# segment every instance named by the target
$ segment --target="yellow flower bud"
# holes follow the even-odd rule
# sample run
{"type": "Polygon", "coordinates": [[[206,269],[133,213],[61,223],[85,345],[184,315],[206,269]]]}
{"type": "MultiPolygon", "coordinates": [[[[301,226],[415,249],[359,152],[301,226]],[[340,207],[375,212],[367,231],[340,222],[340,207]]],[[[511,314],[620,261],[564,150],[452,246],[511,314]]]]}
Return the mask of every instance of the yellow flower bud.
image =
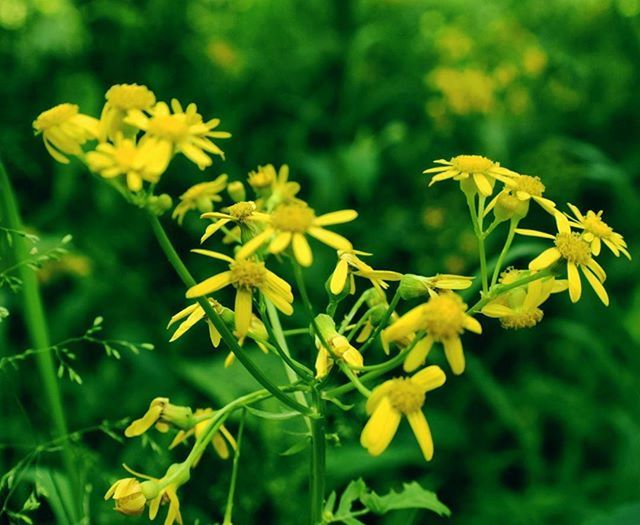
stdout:
{"type": "Polygon", "coordinates": [[[244,186],[242,182],[238,181],[234,181],[229,183],[227,187],[227,191],[231,199],[236,203],[241,202],[246,200],[246,191],[244,186]]]}

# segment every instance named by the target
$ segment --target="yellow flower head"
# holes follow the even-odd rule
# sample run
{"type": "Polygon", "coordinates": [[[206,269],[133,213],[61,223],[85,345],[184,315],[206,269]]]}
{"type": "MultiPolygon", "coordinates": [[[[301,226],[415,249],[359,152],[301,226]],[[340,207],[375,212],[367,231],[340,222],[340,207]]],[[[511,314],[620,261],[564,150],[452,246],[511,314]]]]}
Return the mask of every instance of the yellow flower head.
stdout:
{"type": "Polygon", "coordinates": [[[108,139],[113,140],[120,132],[128,136],[136,133],[136,129],[124,124],[124,120],[129,110],[150,111],[156,102],[155,94],[144,85],[130,84],[119,84],[111,87],[106,93],[105,97],[106,101],[101,114],[99,128],[99,137],[102,142],[108,139]]]}
{"type": "Polygon", "coordinates": [[[404,364],[405,371],[413,371],[423,364],[434,342],[439,342],[443,344],[446,357],[454,374],[458,375],[463,373],[465,368],[465,360],[460,336],[465,329],[480,334],[482,330],[480,323],[474,318],[465,313],[467,307],[459,296],[453,293],[443,293],[429,299],[429,301],[414,308],[402,316],[383,331],[383,339],[389,342],[400,341],[411,334],[421,331],[426,332],[426,336],[417,343],[406,357],[404,364]]]}
{"type": "Polygon", "coordinates": [[[459,155],[448,161],[443,159],[435,160],[435,164],[443,164],[441,166],[428,169],[423,172],[428,174],[432,173],[436,174],[431,179],[429,186],[437,182],[448,179],[460,181],[463,189],[478,192],[484,197],[491,196],[496,179],[507,185],[513,185],[513,179],[517,177],[517,173],[502,167],[498,163],[480,155],[459,155]]]}
{"type": "Polygon", "coordinates": [[[358,276],[363,277],[369,280],[375,288],[381,291],[388,288],[387,281],[397,281],[402,278],[402,274],[393,271],[381,270],[375,270],[357,256],[370,256],[371,254],[353,249],[351,250],[337,250],[338,261],[330,280],[330,290],[332,294],[339,295],[344,289],[349,279],[349,292],[353,294],[356,290],[354,276],[358,276]]]}
{"type": "Polygon", "coordinates": [[[225,189],[228,177],[226,174],[222,174],[213,181],[205,182],[197,184],[189,188],[185,193],[180,196],[180,202],[175,208],[171,216],[179,222],[181,225],[184,217],[188,211],[196,209],[202,213],[211,212],[213,209],[213,203],[223,201],[219,194],[225,189]]]}
{"type": "Polygon", "coordinates": [[[591,245],[591,250],[593,255],[598,256],[601,250],[601,244],[604,243],[612,252],[617,258],[622,252],[630,261],[631,257],[627,248],[627,244],[621,234],[615,232],[602,218],[603,211],[595,212],[589,210],[586,214],[582,214],[577,207],[569,203],[568,205],[575,217],[575,218],[569,216],[570,224],[575,228],[583,230],[583,239],[591,245]]]}
{"type": "Polygon", "coordinates": [[[270,253],[281,253],[291,244],[293,248],[293,253],[300,266],[311,266],[313,259],[313,255],[305,234],[309,235],[337,250],[351,250],[353,245],[345,238],[322,227],[326,226],[345,223],[354,220],[358,213],[354,210],[343,210],[322,215],[317,217],[314,210],[301,200],[281,204],[274,209],[268,218],[269,224],[266,229],[244,245],[238,252],[238,257],[247,257],[252,254],[267,242],[270,253]]]}
{"type": "Polygon", "coordinates": [[[273,165],[269,164],[265,166],[258,166],[257,170],[251,171],[248,175],[248,183],[260,198],[265,201],[267,209],[271,209],[280,204],[294,199],[295,195],[300,191],[300,185],[296,182],[292,182],[288,180],[289,176],[289,169],[288,165],[282,165],[277,173],[273,165]]]}
{"type": "Polygon", "coordinates": [[[497,195],[488,205],[485,210],[485,216],[493,209],[495,214],[498,219],[502,220],[510,219],[515,216],[517,219],[524,217],[528,213],[529,203],[532,200],[538,204],[549,214],[554,215],[556,210],[556,204],[552,201],[542,196],[546,188],[539,178],[527,175],[517,175],[512,181],[512,185],[506,186],[504,190],[497,195]]]}
{"type": "MultiPolygon", "coordinates": [[[[216,414],[210,407],[205,409],[196,409],[194,413],[194,417],[198,422],[190,429],[186,431],[182,430],[177,433],[169,448],[172,449],[192,436],[199,440],[207,432],[211,418],[216,414]]],[[[211,443],[214,449],[220,458],[225,460],[230,457],[229,444],[234,451],[238,447],[232,434],[228,431],[224,425],[221,425],[219,431],[215,433],[211,439],[211,443]]],[[[198,464],[204,451],[203,449],[196,457],[193,462],[194,468],[198,464]]]]}
{"type": "Polygon", "coordinates": [[[218,252],[197,249],[192,251],[200,254],[227,262],[229,266],[228,270],[211,277],[190,288],[187,292],[186,298],[194,298],[209,294],[231,285],[236,288],[235,309],[235,324],[236,330],[240,337],[244,337],[248,332],[251,324],[253,291],[257,289],[283,313],[289,315],[293,314],[291,285],[266,268],[264,262],[245,259],[238,256],[234,259],[218,252]]]}
{"type": "Polygon", "coordinates": [[[153,426],[159,431],[164,433],[168,431],[170,425],[180,428],[191,428],[193,414],[191,408],[174,405],[170,403],[168,398],[158,397],[152,400],[146,413],[140,418],[134,421],[124,431],[126,437],[135,437],[141,435],[153,426]]]}
{"type": "Polygon", "coordinates": [[[37,134],[42,134],[45,146],[53,158],[59,162],[66,164],[70,161],[64,154],[77,156],[82,154],[82,145],[89,140],[96,139],[98,135],[98,120],[94,118],[79,113],[79,107],[73,104],[62,103],[40,114],[32,124],[37,134]]]}
{"type": "MultiPolygon", "coordinates": [[[[543,319],[543,311],[539,308],[549,297],[553,293],[561,292],[567,289],[567,281],[559,281],[552,277],[548,277],[533,281],[499,296],[483,307],[481,312],[488,317],[498,318],[503,328],[512,329],[530,328],[538,324],[543,319]]],[[[528,276],[531,272],[523,270],[508,269],[501,275],[500,284],[510,284],[521,278],[528,276]]]]}
{"type": "Polygon", "coordinates": [[[110,179],[121,176],[125,176],[127,187],[132,191],[136,192],[142,189],[143,182],[157,183],[162,173],[162,166],[151,161],[147,146],[135,143],[135,140],[123,138],[123,134],[117,134],[114,144],[108,143],[100,143],[95,150],[87,153],[86,158],[89,169],[100,174],[104,178],[110,179]]]}
{"type": "Polygon", "coordinates": [[[330,353],[317,336],[315,342],[318,350],[318,354],[315,362],[316,378],[321,379],[327,376],[333,366],[335,360],[339,360],[345,363],[352,368],[359,368],[363,366],[363,357],[357,349],[353,347],[345,336],[337,334],[325,340],[331,349],[330,353]]]}
{"type": "Polygon", "coordinates": [[[216,219],[216,222],[208,226],[200,241],[202,243],[222,228],[230,223],[234,223],[242,227],[250,228],[253,225],[258,225],[269,221],[269,215],[258,211],[255,202],[251,201],[245,201],[243,202],[238,202],[228,207],[223,209],[223,212],[211,212],[205,213],[200,217],[205,218],[216,219]]]}
{"type": "Polygon", "coordinates": [[[402,415],[406,416],[421,449],[425,460],[429,461],[433,458],[434,446],[430,430],[422,409],[426,393],[445,384],[446,376],[439,366],[430,366],[408,378],[396,378],[385,382],[373,390],[366,404],[367,413],[371,415],[363,430],[360,440],[362,445],[371,455],[378,456],[387,448],[397,431],[402,415]]]}
{"type": "Polygon", "coordinates": [[[591,245],[579,234],[571,231],[571,227],[568,218],[560,212],[556,212],[555,217],[558,233],[554,235],[529,229],[515,229],[518,234],[549,239],[554,241],[555,246],[546,250],[529,263],[529,269],[535,271],[551,267],[558,261],[562,259],[566,265],[567,271],[569,293],[571,301],[575,303],[581,298],[582,286],[579,269],[583,274],[604,305],[609,305],[608,295],[602,283],[606,280],[606,275],[602,267],[593,259],[591,245]]]}
{"type": "Polygon", "coordinates": [[[172,99],[170,108],[165,102],[159,102],[146,113],[139,109],[129,110],[124,122],[146,132],[142,140],[150,143],[149,154],[165,169],[174,153],[182,153],[202,170],[212,164],[212,159],[208,154],[218,155],[224,158],[224,152],[209,139],[215,138],[222,139],[232,136],[227,132],[213,131],[220,123],[220,119],[214,119],[204,122],[202,117],[197,111],[197,106],[193,103],[189,104],[185,111],[176,99],[172,99]]]}

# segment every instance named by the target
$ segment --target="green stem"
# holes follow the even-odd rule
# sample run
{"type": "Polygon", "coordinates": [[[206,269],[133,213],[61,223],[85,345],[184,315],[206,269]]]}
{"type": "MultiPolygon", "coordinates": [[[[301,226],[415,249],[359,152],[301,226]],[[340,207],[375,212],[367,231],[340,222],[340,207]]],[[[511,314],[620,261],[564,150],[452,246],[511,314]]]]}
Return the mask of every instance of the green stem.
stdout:
{"type": "Polygon", "coordinates": [[[363,396],[367,398],[371,396],[371,391],[363,385],[359,378],[358,378],[354,372],[347,364],[343,362],[338,363],[343,372],[349,379],[354,386],[363,396]]]}
{"type": "Polygon", "coordinates": [[[229,489],[223,525],[232,525],[233,502],[236,488],[238,471],[244,428],[246,413],[246,409],[243,409],[241,419],[240,425],[236,441],[237,444],[234,456],[229,489]]]}
{"type": "Polygon", "coordinates": [[[386,311],[376,328],[367,341],[359,349],[360,353],[364,353],[368,347],[372,344],[386,325],[398,304],[400,300],[400,295],[399,290],[396,290],[391,302],[388,307],[386,311]]]}
{"type": "MultiPolygon", "coordinates": [[[[22,282],[22,292],[24,304],[24,313],[28,332],[35,350],[51,348],[46,319],[36,273],[27,266],[20,266],[19,271],[22,282]]],[[[54,367],[53,359],[49,351],[36,354],[37,365],[44,392],[40,397],[44,397],[49,407],[48,411],[52,420],[55,438],[69,434],[61,395],[54,367]]],[[[17,230],[23,230],[18,206],[4,165],[0,159],[0,207],[3,216],[10,228],[17,230]]],[[[62,445],[62,458],[73,494],[70,512],[73,522],[78,521],[82,514],[81,503],[84,497],[70,443],[65,440],[62,445]]],[[[13,252],[16,262],[29,257],[29,252],[24,238],[17,236],[13,244],[13,252]]],[[[62,499],[64,505],[66,498],[62,499]]]]}
{"type": "Polygon", "coordinates": [[[508,235],[502,250],[499,256],[494,269],[491,281],[490,287],[493,288],[497,282],[505,258],[510,248],[514,238],[515,234],[515,230],[517,227],[520,219],[511,219],[509,229],[508,235]]]}
{"type": "MultiPolygon", "coordinates": [[[[475,199],[475,195],[470,193],[466,193],[467,203],[469,209],[474,232],[478,241],[478,250],[480,262],[482,287],[484,293],[488,292],[488,277],[486,256],[482,226],[482,220],[479,215],[479,212],[476,208],[475,199]]],[[[484,198],[479,198],[481,211],[484,207],[484,198]]]]}
{"type": "MultiPolygon", "coordinates": [[[[310,415],[310,410],[285,394],[274,384],[270,380],[244,352],[233,335],[220,316],[205,297],[199,297],[197,301],[220,334],[233,353],[255,379],[276,398],[294,410],[306,415],[310,415]]],[[[147,213],[153,231],[159,243],[167,258],[187,288],[194,286],[196,282],[180,258],[157,217],[147,213]]]]}
{"type": "Polygon", "coordinates": [[[315,334],[330,355],[335,358],[333,350],[326,340],[324,336],[320,331],[317,324],[314,311],[307,292],[301,265],[296,262],[293,258],[292,261],[292,265],[297,286],[312,327],[315,334]]]}
{"type": "Polygon", "coordinates": [[[322,516],[324,504],[325,479],[326,465],[326,431],[325,427],[326,423],[324,414],[325,410],[324,401],[315,387],[312,391],[313,404],[319,415],[320,416],[311,420],[311,439],[312,443],[311,458],[310,481],[310,499],[311,503],[310,514],[310,525],[316,525],[322,524],[322,516]]]}
{"type": "Polygon", "coordinates": [[[358,298],[348,313],[344,318],[340,325],[338,332],[342,335],[347,328],[347,327],[351,322],[353,318],[362,305],[367,299],[366,292],[358,298]]]}

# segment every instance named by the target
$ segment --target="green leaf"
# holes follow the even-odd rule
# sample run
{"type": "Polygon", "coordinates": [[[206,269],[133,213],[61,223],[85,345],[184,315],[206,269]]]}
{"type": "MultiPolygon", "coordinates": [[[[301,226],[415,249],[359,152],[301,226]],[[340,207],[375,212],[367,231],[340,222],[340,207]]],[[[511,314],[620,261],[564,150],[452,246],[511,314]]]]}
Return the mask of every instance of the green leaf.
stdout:
{"type": "Polygon", "coordinates": [[[367,492],[367,488],[365,483],[361,478],[355,481],[351,481],[341,496],[336,513],[336,518],[350,514],[353,503],[355,501],[362,498],[367,492]]]}
{"type": "Polygon", "coordinates": [[[246,406],[247,411],[253,415],[264,419],[273,420],[284,420],[291,419],[302,415],[298,412],[293,411],[283,412],[274,412],[257,409],[250,406],[246,406]]]}
{"type": "Polygon", "coordinates": [[[439,501],[435,493],[424,489],[416,482],[412,482],[403,484],[403,491],[397,492],[392,490],[388,494],[381,496],[372,491],[368,493],[363,494],[360,499],[363,504],[373,512],[377,514],[383,514],[391,510],[410,509],[423,509],[430,510],[441,516],[450,516],[451,512],[444,504],[439,501]]]}
{"type": "Polygon", "coordinates": [[[289,456],[294,455],[306,449],[309,445],[311,440],[311,436],[307,436],[301,440],[300,440],[295,443],[290,447],[283,452],[280,453],[281,456],[289,456]]]}

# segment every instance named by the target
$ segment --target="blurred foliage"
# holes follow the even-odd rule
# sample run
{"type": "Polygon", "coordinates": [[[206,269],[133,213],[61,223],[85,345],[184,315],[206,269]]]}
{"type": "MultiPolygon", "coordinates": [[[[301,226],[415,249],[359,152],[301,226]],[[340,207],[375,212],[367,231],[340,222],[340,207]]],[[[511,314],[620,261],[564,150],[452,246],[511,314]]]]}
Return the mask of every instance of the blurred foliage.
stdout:
{"type": "MultiPolygon", "coordinates": [[[[169,347],[165,325],[171,314],[184,306],[182,287],[162,258],[145,222],[109,188],[90,179],[81,165],[57,166],[33,136],[31,123],[40,111],[64,101],[78,102],[84,112],[97,114],[108,86],[125,81],[147,84],[162,99],[175,94],[181,101],[196,101],[204,114],[218,116],[235,137],[225,145],[227,160],[202,174],[184,162],[163,179],[161,190],[177,196],[194,183],[226,173],[238,181],[259,164],[288,162],[305,198],[321,211],[353,206],[361,211],[361,219],[345,229],[357,248],[374,252],[376,266],[420,274],[474,272],[475,245],[458,190],[450,183],[428,189],[421,171],[435,159],[466,153],[484,154],[519,172],[542,176],[551,199],[605,210],[606,221],[627,237],[633,256],[638,242],[640,149],[636,145],[639,129],[640,0],[498,0],[491,2],[416,0],[0,0],[0,101],[0,149],[16,187],[26,221],[45,242],[70,233],[75,238],[70,255],[46,265],[40,274],[54,342],[82,334],[96,316],[103,316],[105,337],[154,343],[156,351],[110,358],[89,343],[76,349],[75,369],[83,378],[82,386],[63,379],[65,402],[73,431],[141,414],[152,397],[165,394],[180,404],[220,404],[253,387],[240,365],[223,371],[224,352],[212,352],[205,331],[195,331],[169,347]]],[[[350,480],[361,477],[380,494],[414,479],[435,492],[454,511],[451,518],[428,517],[428,523],[613,525],[638,523],[640,472],[640,408],[637,379],[640,373],[640,294],[637,267],[608,257],[605,263],[612,306],[605,310],[590,292],[573,308],[566,297],[554,299],[542,325],[529,332],[505,332],[489,321],[482,344],[464,341],[471,355],[468,372],[431,396],[427,410],[436,442],[436,459],[426,467],[406,431],[381,458],[370,458],[358,445],[360,407],[334,421],[341,443],[328,451],[329,489],[343,490],[350,480]]],[[[306,465],[299,457],[279,455],[295,442],[300,421],[275,422],[249,418],[239,480],[237,523],[299,523],[306,504],[306,465]]],[[[79,435],[76,450],[89,486],[86,504],[93,524],[129,523],[100,499],[110,482],[121,475],[120,462],[146,472],[164,471],[154,447],[168,445],[165,436],[120,444],[99,428],[79,435]]],[[[1,370],[2,419],[0,442],[22,445],[0,449],[0,473],[9,470],[34,446],[48,439],[47,418],[34,369],[22,363],[18,370],[1,370]]],[[[211,523],[221,516],[231,466],[208,454],[181,496],[186,523],[211,523]]],[[[0,323],[0,356],[19,353],[28,347],[17,300],[5,287],[0,299],[12,314],[0,323]]],[[[182,254],[197,243],[202,226],[193,215],[185,220],[186,232],[170,227],[182,254]]],[[[426,523],[426,514],[400,510],[374,523],[426,523]]],[[[53,503],[29,510],[36,523],[52,523],[55,495],[43,485],[53,503]]],[[[25,481],[49,473],[49,451],[25,470],[25,481]]],[[[327,253],[309,271],[321,283],[333,264],[327,253]]],[[[30,496],[28,484],[13,493],[8,507],[17,511],[30,496]]],[[[206,275],[205,261],[188,257],[198,277],[206,275]]],[[[274,364],[257,352],[256,357],[268,371],[274,364]]]]}

